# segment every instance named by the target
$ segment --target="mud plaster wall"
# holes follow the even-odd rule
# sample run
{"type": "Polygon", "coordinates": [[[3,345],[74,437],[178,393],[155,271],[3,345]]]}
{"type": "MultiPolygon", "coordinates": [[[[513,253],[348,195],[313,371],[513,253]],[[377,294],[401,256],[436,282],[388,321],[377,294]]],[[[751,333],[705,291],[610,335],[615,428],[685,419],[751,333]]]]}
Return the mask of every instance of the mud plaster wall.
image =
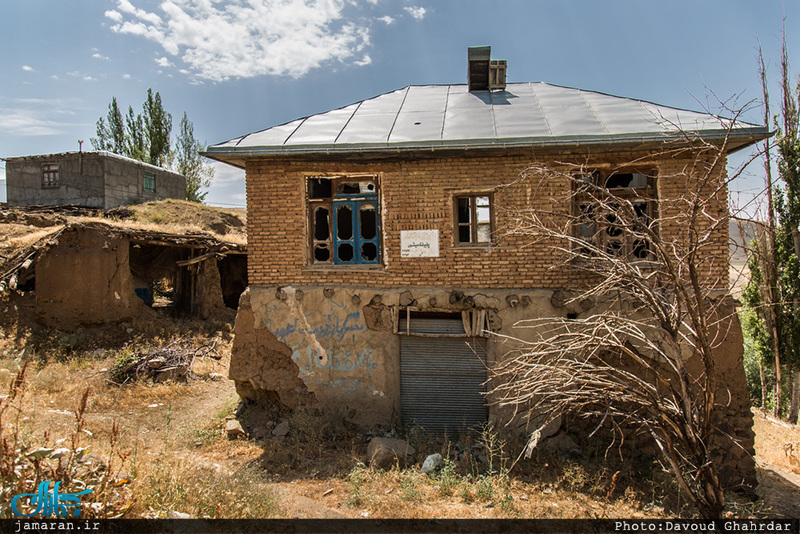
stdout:
{"type": "Polygon", "coordinates": [[[36,287],[36,312],[42,322],[50,326],[63,329],[72,329],[83,324],[97,324],[134,318],[153,313],[135,293],[133,280],[129,266],[129,242],[127,238],[112,236],[88,229],[78,228],[66,231],[59,236],[57,244],[38,254],[35,265],[36,287]]]}
{"type": "Polygon", "coordinates": [[[204,320],[216,315],[228,312],[223,299],[220,273],[217,266],[216,258],[212,257],[194,266],[190,266],[191,269],[197,269],[197,277],[194,296],[195,306],[195,310],[200,317],[204,320]]]}
{"type": "MultiPolygon", "coordinates": [[[[236,323],[230,378],[244,384],[245,397],[257,401],[257,395],[248,391],[258,383],[269,383],[280,390],[282,386],[271,375],[271,367],[281,354],[289,356],[299,377],[320,403],[327,406],[342,406],[355,413],[354,420],[366,424],[391,424],[400,418],[400,393],[399,336],[392,332],[391,309],[410,297],[421,311],[430,310],[459,312],[466,307],[463,303],[450,304],[450,289],[415,289],[410,296],[402,289],[295,287],[250,287],[241,301],[236,323]]],[[[524,338],[534,334],[530,330],[512,328],[521,319],[566,314],[568,310],[554,308],[550,302],[553,292],[549,290],[492,290],[464,291],[465,297],[471,297],[475,307],[493,310],[492,320],[500,333],[524,338]],[[521,303],[513,308],[506,300],[507,295],[514,295],[521,303]]],[[[488,343],[489,359],[496,353],[510,351],[512,343],[491,338],[488,343]]],[[[281,367],[279,375],[284,376],[285,367],[281,367]]],[[[492,409],[489,417],[497,417],[492,409]]]]}
{"type": "MultiPolygon", "coordinates": [[[[285,405],[296,405],[298,397],[308,400],[305,388],[325,407],[345,407],[358,422],[365,424],[388,424],[397,422],[401,413],[399,348],[400,336],[392,333],[391,307],[411,304],[421,310],[458,311],[470,307],[488,310],[492,326],[499,335],[488,340],[487,353],[489,365],[518,348],[520,344],[503,336],[523,340],[534,340],[538,331],[525,326],[524,320],[593,312],[585,305],[565,302],[566,294],[548,289],[530,290],[458,290],[470,299],[450,303],[451,289],[397,289],[304,286],[300,287],[250,287],[242,299],[237,318],[230,376],[242,396],[256,401],[278,397],[288,399],[285,405]]],[[[735,315],[727,315],[733,309],[731,301],[724,304],[722,314],[729,319],[722,322],[716,337],[715,361],[719,378],[717,397],[719,430],[736,439],[736,445],[718,435],[713,444],[722,461],[721,478],[729,488],[755,484],[752,422],[743,367],[741,329],[735,315]]],[[[510,414],[490,405],[489,420],[503,425],[510,420],[510,414]]]]}

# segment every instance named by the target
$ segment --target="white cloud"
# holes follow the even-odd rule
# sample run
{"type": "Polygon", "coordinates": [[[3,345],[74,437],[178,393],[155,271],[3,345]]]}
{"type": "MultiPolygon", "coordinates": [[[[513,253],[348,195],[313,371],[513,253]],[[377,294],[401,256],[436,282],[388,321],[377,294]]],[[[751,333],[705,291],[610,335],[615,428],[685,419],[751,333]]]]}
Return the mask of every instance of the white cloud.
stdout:
{"type": "Polygon", "coordinates": [[[73,109],[76,103],[59,99],[15,99],[3,101],[0,110],[0,130],[14,135],[28,136],[63,135],[71,128],[82,125],[57,120],[61,117],[74,115],[73,109]]]}
{"type": "Polygon", "coordinates": [[[35,69],[27,65],[23,65],[22,68],[23,71],[28,72],[35,72],[35,69]]]}
{"type": "Polygon", "coordinates": [[[123,79],[127,80],[131,79],[131,75],[126,73],[124,74],[123,75],[123,79]]]}
{"type": "Polygon", "coordinates": [[[395,20],[393,17],[387,15],[379,18],[377,19],[388,25],[392,24],[395,20]]]}
{"type": "Polygon", "coordinates": [[[92,58],[104,60],[110,60],[110,58],[106,56],[104,56],[99,53],[94,53],[92,56],[92,58]]]}
{"type": "Polygon", "coordinates": [[[123,15],[117,11],[113,10],[109,10],[104,13],[105,16],[115,22],[121,22],[123,19],[123,15]]]}
{"type": "Polygon", "coordinates": [[[155,62],[160,66],[166,68],[174,65],[172,63],[167,57],[162,57],[155,60],[155,62]]]}
{"type": "Polygon", "coordinates": [[[160,15],[137,8],[128,0],[118,0],[119,18],[106,12],[106,16],[117,23],[111,26],[113,32],[142,36],[159,44],[167,54],[181,59],[194,78],[215,81],[269,75],[300,77],[330,61],[365,65],[365,50],[369,44],[369,28],[364,21],[345,15],[345,9],[358,7],[352,0],[244,0],[226,3],[209,0],[165,0],[159,4],[160,15]]]}
{"type": "Polygon", "coordinates": [[[414,19],[421,20],[423,19],[426,13],[426,9],[424,7],[414,6],[410,6],[404,8],[406,12],[408,12],[414,19]]]}

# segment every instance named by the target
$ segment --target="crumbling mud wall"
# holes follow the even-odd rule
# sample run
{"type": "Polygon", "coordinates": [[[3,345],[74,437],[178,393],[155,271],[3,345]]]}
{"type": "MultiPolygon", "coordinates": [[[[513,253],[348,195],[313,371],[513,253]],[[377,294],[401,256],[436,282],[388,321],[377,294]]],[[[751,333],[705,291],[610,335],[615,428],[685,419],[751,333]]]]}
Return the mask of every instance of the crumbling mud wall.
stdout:
{"type": "Polygon", "coordinates": [[[195,266],[189,266],[197,269],[197,274],[194,298],[196,313],[204,320],[217,316],[222,316],[228,313],[223,297],[220,274],[215,256],[204,261],[200,262],[195,266]]]}
{"type": "MultiPolygon", "coordinates": [[[[598,311],[590,301],[571,301],[571,293],[558,290],[481,290],[424,288],[404,289],[305,286],[301,287],[250,287],[242,297],[236,322],[230,374],[241,397],[266,404],[278,401],[289,408],[313,400],[327,407],[345,407],[355,421],[364,424],[397,424],[401,414],[400,381],[400,336],[395,332],[399,314],[409,307],[417,311],[458,312],[465,310],[485,310],[488,327],[497,334],[487,340],[487,365],[491,366],[519,349],[521,340],[533,341],[538,331],[525,321],[552,317],[577,318],[598,311]]],[[[723,307],[715,351],[718,380],[718,434],[712,445],[718,450],[723,482],[728,487],[743,488],[754,483],[752,416],[750,412],[742,359],[741,329],[730,302],[723,307]]],[[[510,421],[511,413],[492,406],[490,397],[489,421],[502,426],[510,421]]],[[[581,434],[583,430],[565,421],[563,429],[581,434]]],[[[509,427],[524,431],[525,426],[513,424],[509,427]]],[[[629,444],[642,443],[642,439],[630,439],[629,444]]]]}
{"type": "Polygon", "coordinates": [[[292,409],[304,404],[310,403],[313,399],[306,386],[299,376],[299,368],[292,358],[292,350],[279,341],[271,331],[261,325],[255,318],[254,308],[251,302],[251,291],[247,288],[240,298],[240,302],[235,324],[235,334],[229,371],[229,378],[235,382],[237,392],[243,399],[252,401],[266,407],[284,407],[292,409]]]}
{"type": "Polygon", "coordinates": [[[750,405],[743,360],[743,336],[740,322],[735,310],[735,303],[731,297],[725,297],[713,318],[714,359],[717,382],[716,400],[717,406],[715,425],[717,432],[711,446],[716,458],[720,459],[720,479],[726,487],[747,491],[753,491],[757,484],[755,465],[753,418],[750,405]],[[735,442],[732,446],[730,438],[735,442]]]}
{"type": "Polygon", "coordinates": [[[134,283],[128,263],[129,243],[127,238],[81,227],[66,229],[58,238],[58,242],[38,254],[35,263],[35,309],[38,317],[45,325],[68,330],[83,325],[98,324],[147,316],[154,312],[135,294],[134,283]]]}

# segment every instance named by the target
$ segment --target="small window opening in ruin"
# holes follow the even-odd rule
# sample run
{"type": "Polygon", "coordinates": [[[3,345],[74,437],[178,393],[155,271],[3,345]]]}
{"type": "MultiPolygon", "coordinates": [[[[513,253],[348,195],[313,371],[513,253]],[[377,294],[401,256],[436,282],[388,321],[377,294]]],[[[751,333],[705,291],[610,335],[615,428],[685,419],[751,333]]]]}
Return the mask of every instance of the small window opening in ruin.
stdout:
{"type": "Polygon", "coordinates": [[[488,195],[460,195],[455,197],[455,242],[460,245],[471,244],[490,244],[493,224],[492,207],[492,197],[488,195]]]}
{"type": "Polygon", "coordinates": [[[46,163],[42,165],[42,187],[47,188],[58,187],[60,182],[59,171],[59,165],[56,163],[46,163]]]}
{"type": "Polygon", "coordinates": [[[309,243],[311,263],[317,265],[329,264],[334,265],[378,264],[380,260],[380,235],[378,211],[377,177],[353,176],[324,178],[316,177],[308,179],[307,189],[310,229],[309,243]]]}
{"type": "Polygon", "coordinates": [[[217,260],[217,264],[220,275],[220,280],[222,288],[223,299],[226,307],[234,310],[238,309],[239,298],[248,286],[247,265],[247,254],[229,254],[217,260]]]}

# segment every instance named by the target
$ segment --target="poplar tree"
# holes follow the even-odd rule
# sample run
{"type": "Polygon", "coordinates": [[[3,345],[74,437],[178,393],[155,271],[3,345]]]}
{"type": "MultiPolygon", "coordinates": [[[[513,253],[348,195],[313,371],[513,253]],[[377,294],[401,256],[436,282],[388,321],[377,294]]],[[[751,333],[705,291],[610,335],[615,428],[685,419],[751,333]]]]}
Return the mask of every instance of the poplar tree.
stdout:
{"type": "Polygon", "coordinates": [[[164,109],[160,93],[149,88],[140,113],[136,113],[130,105],[125,116],[120,111],[117,100],[113,97],[106,117],[100,117],[96,124],[96,136],[90,139],[95,150],[105,150],[153,165],[170,168],[186,177],[186,196],[189,201],[203,202],[207,193],[203,190],[209,188],[214,172],[213,168],[203,162],[199,153],[203,148],[202,144],[194,138],[193,124],[184,112],[175,141],[175,149],[172,148],[172,115],[164,109]]]}

